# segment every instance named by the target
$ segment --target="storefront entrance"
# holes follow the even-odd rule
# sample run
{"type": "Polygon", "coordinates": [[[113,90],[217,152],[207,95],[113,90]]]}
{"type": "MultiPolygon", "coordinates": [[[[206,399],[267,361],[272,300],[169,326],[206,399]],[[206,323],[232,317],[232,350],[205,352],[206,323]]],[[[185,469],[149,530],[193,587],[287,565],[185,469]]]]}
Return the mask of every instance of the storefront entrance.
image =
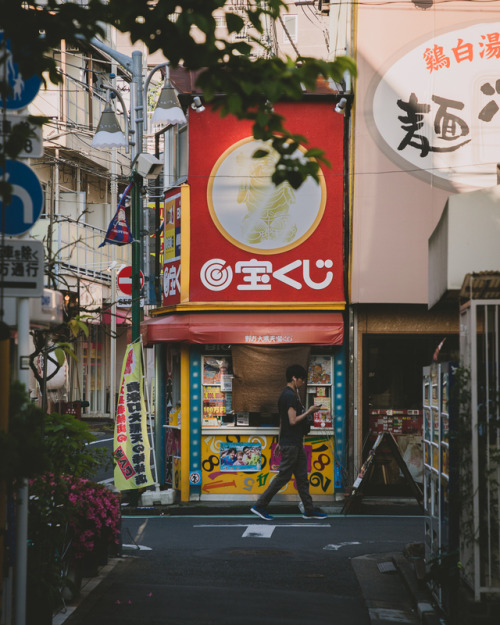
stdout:
{"type": "MultiPolygon", "coordinates": [[[[394,436],[402,456],[414,480],[419,484],[423,482],[422,429],[423,425],[421,372],[423,367],[431,363],[435,355],[440,361],[456,359],[458,351],[458,335],[385,335],[368,334],[363,337],[363,412],[362,417],[363,439],[363,460],[365,459],[378,433],[389,432],[394,436]]],[[[382,453],[378,456],[380,465],[373,475],[365,490],[366,494],[377,495],[412,495],[394,458],[388,453],[385,457],[382,453]]]]}

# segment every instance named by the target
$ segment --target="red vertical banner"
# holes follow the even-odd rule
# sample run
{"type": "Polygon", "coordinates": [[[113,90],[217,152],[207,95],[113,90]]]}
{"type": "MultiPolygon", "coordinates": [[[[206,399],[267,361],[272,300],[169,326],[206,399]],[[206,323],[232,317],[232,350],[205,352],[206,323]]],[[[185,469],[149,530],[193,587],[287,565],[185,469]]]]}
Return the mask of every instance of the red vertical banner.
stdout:
{"type": "Polygon", "coordinates": [[[181,251],[180,238],[181,240],[181,194],[177,191],[172,194],[167,194],[165,200],[163,238],[163,295],[162,302],[164,306],[175,305],[180,302],[180,283],[181,251]]]}
{"type": "Polygon", "coordinates": [[[114,436],[114,455],[116,463],[114,473],[115,486],[120,490],[127,490],[145,487],[155,484],[152,476],[150,459],[151,449],[148,438],[147,425],[147,413],[144,395],[144,389],[141,344],[136,343],[128,346],[123,363],[120,390],[114,436]]]}

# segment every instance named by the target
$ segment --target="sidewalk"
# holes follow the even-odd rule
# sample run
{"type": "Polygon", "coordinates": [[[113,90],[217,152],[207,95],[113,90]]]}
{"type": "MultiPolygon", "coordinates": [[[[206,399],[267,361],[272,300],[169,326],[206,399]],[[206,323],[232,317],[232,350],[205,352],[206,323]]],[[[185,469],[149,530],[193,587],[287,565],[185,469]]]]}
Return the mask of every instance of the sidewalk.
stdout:
{"type": "Polygon", "coordinates": [[[415,570],[406,555],[400,552],[380,554],[370,554],[356,558],[351,561],[353,568],[358,579],[367,608],[373,625],[392,625],[396,623],[407,623],[411,625],[443,625],[447,622],[443,619],[433,601],[430,592],[417,577],[415,570]]]}

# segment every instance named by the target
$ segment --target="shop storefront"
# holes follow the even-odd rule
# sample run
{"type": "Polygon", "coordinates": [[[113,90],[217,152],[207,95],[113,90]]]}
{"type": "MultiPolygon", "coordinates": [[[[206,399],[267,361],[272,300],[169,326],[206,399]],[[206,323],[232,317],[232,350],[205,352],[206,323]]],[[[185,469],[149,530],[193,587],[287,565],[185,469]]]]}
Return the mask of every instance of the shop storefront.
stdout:
{"type": "MultiPolygon", "coordinates": [[[[326,420],[318,416],[306,440],[311,491],[315,498],[332,498],[340,488],[345,460],[345,396],[343,212],[343,117],[333,112],[335,97],[330,93],[298,103],[284,103],[278,106],[292,131],[306,134],[312,144],[324,147],[332,167],[295,189],[287,181],[276,187],[269,180],[277,158],[271,150],[267,158],[252,158],[257,149],[269,149],[269,145],[253,140],[249,123],[220,117],[210,109],[189,119],[189,170],[187,183],[166,193],[162,263],[163,275],[163,302],[142,329],[144,344],[155,347],[157,430],[163,432],[156,449],[164,483],[180,491],[180,499],[255,499],[267,486],[280,465],[275,450],[279,434],[277,400],[286,383],[286,366],[297,363],[308,369],[308,382],[303,400],[309,406],[313,401],[329,409],[326,420]]],[[[292,481],[278,497],[298,498],[292,481]]]]}
{"type": "MultiPolygon", "coordinates": [[[[164,469],[163,478],[165,484],[181,491],[182,499],[252,499],[262,492],[279,468],[279,457],[275,452],[279,436],[278,397],[285,385],[285,371],[288,364],[301,363],[309,373],[303,400],[306,405],[321,405],[329,411],[326,415],[316,414],[306,444],[311,493],[319,500],[332,498],[340,490],[345,443],[344,421],[345,409],[345,362],[343,344],[343,321],[341,313],[236,313],[188,313],[149,322],[145,340],[156,344],[162,362],[168,362],[163,378],[167,381],[160,394],[166,396],[168,408],[164,416],[162,445],[160,452],[164,469]]],[[[281,498],[298,497],[292,481],[280,494],[281,498]]]]}
{"type": "MultiPolygon", "coordinates": [[[[451,307],[443,307],[439,310],[428,311],[426,307],[393,305],[385,306],[360,307],[356,318],[357,340],[360,355],[357,365],[357,393],[360,409],[355,431],[360,451],[360,463],[365,460],[378,435],[385,432],[392,434],[411,476],[417,484],[423,484],[424,468],[422,443],[423,429],[422,383],[422,369],[435,359],[444,360],[456,359],[458,355],[458,317],[451,307]]],[[[367,495],[391,495],[412,496],[412,491],[393,454],[385,449],[386,453],[379,453],[378,463],[364,489],[367,495]]]]}

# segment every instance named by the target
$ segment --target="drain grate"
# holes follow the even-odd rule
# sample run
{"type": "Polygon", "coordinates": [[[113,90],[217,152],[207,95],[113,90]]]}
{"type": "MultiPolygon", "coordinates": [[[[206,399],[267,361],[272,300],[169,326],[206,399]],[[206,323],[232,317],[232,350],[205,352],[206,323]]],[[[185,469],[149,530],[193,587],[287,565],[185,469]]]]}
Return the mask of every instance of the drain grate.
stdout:
{"type": "Polygon", "coordinates": [[[382,562],[377,564],[378,570],[379,568],[380,573],[395,573],[397,570],[393,562],[389,561],[385,562],[382,562]]]}

